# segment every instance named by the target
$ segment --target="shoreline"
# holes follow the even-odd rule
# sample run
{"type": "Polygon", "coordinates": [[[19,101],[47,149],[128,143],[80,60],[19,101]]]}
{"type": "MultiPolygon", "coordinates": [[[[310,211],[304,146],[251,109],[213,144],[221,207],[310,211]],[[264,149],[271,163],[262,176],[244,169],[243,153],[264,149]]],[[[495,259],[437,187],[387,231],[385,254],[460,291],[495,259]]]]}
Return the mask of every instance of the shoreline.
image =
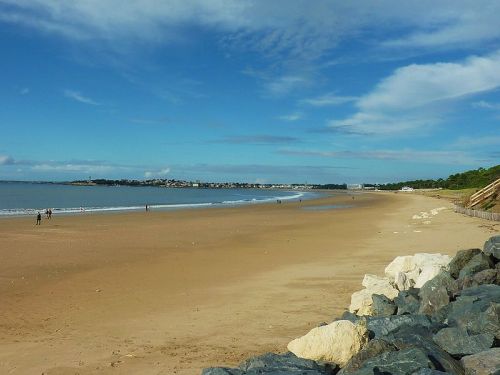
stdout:
{"type": "MultiPolygon", "coordinates": [[[[290,195],[276,196],[269,198],[263,198],[256,196],[251,199],[230,200],[210,202],[172,203],[157,203],[140,205],[120,206],[100,206],[60,207],[52,208],[54,216],[60,216],[86,214],[128,213],[145,211],[146,205],[151,209],[158,211],[174,211],[188,209],[236,207],[248,205],[276,203],[277,200],[286,202],[304,200],[312,200],[339,193],[338,191],[332,192],[323,191],[303,190],[265,189],[258,189],[258,191],[269,190],[285,192],[290,195]]],[[[39,212],[43,214],[46,208],[5,208],[0,210],[0,220],[5,218],[28,217],[35,215],[39,212]]],[[[174,190],[180,188],[170,188],[174,190]]]]}
{"type": "Polygon", "coordinates": [[[462,248],[479,246],[500,226],[455,214],[449,209],[439,211],[428,224],[411,216],[449,203],[422,196],[376,192],[355,196],[356,207],[344,210],[301,210],[303,206],[352,203],[351,196],[329,197],[308,201],[206,209],[108,215],[64,216],[34,231],[31,218],[12,218],[1,223],[0,239],[5,246],[0,250],[0,298],[5,302],[0,307],[4,322],[0,329],[0,372],[65,374],[77,371],[81,374],[113,373],[117,367],[124,373],[155,374],[159,373],[194,374],[209,366],[233,366],[250,356],[268,351],[284,352],[288,342],[319,323],[341,315],[353,292],[359,289],[362,276],[367,273],[379,274],[395,256],[435,250],[451,254],[462,248]]]}

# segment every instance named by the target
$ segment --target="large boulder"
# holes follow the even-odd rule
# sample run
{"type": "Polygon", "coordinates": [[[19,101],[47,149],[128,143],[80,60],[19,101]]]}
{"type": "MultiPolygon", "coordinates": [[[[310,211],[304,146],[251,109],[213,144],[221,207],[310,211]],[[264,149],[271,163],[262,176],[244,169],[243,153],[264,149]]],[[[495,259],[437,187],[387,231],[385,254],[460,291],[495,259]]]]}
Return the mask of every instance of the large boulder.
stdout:
{"type": "Polygon", "coordinates": [[[373,358],[382,354],[386,352],[394,351],[398,350],[394,345],[382,340],[377,339],[373,339],[368,342],[357,354],[352,357],[350,361],[346,364],[339,373],[339,375],[344,375],[351,374],[362,368],[363,364],[369,359],[373,358]]]}
{"type": "Polygon", "coordinates": [[[383,353],[377,357],[371,358],[365,361],[360,369],[352,373],[352,375],[368,375],[379,374],[402,375],[406,375],[411,374],[423,368],[433,368],[433,364],[425,352],[419,348],[411,348],[405,349],[398,351],[391,351],[383,353]]]}
{"type": "Polygon", "coordinates": [[[471,258],[471,260],[459,271],[459,279],[462,279],[466,277],[470,277],[479,272],[494,267],[490,257],[484,253],[480,253],[471,258]]]}
{"type": "Polygon", "coordinates": [[[392,286],[388,278],[380,277],[368,274],[364,276],[362,285],[366,288],[352,294],[350,308],[349,306],[349,311],[355,313],[360,316],[372,314],[372,295],[375,294],[383,295],[392,300],[397,296],[398,290],[392,286]]]}
{"type": "Polygon", "coordinates": [[[480,249],[475,248],[473,249],[469,249],[459,250],[453,258],[449,264],[449,271],[450,275],[456,279],[458,277],[461,270],[476,254],[482,253],[480,249]]]}
{"type": "Polygon", "coordinates": [[[496,261],[497,263],[500,259],[500,235],[497,235],[490,238],[490,239],[485,242],[483,250],[485,254],[493,257],[496,261]]]}
{"type": "Polygon", "coordinates": [[[422,287],[419,292],[419,296],[421,300],[419,312],[425,314],[432,314],[449,303],[451,295],[457,291],[457,282],[445,271],[443,271],[431,280],[427,281],[422,287]]]}
{"type": "Polygon", "coordinates": [[[450,304],[449,311],[447,315],[447,322],[449,326],[459,327],[465,329],[471,334],[491,333],[498,339],[500,339],[500,326],[499,322],[500,302],[500,286],[490,284],[488,285],[482,285],[462,290],[456,300],[450,304]]]}
{"type": "Polygon", "coordinates": [[[367,317],[367,327],[370,333],[370,337],[377,338],[381,338],[389,334],[398,330],[403,326],[410,326],[414,327],[417,326],[429,328],[432,325],[430,320],[427,316],[423,315],[392,315],[394,316],[380,317],[367,317]]]}
{"type": "Polygon", "coordinates": [[[399,290],[406,290],[412,287],[420,287],[439,273],[439,271],[448,269],[448,264],[451,260],[451,257],[447,255],[437,254],[418,253],[412,256],[400,256],[395,258],[385,269],[385,275],[396,285],[399,290]]]}
{"type": "Polygon", "coordinates": [[[451,355],[460,357],[466,355],[475,354],[491,348],[494,341],[494,337],[491,333],[486,333],[475,335],[469,335],[465,329],[454,327],[446,328],[441,330],[434,336],[433,340],[443,349],[451,355]]]}
{"type": "Polygon", "coordinates": [[[425,352],[432,361],[436,369],[458,375],[463,375],[464,371],[459,361],[454,358],[448,353],[440,347],[432,340],[433,332],[435,332],[435,327],[409,326],[402,326],[396,331],[380,338],[393,344],[400,350],[415,347],[425,352]]]}
{"type": "Polygon", "coordinates": [[[339,320],[324,326],[314,328],[305,335],[292,341],[288,344],[287,349],[299,357],[319,361],[331,362],[343,366],[365,345],[368,340],[368,332],[364,321],[357,322],[356,324],[346,320],[339,320]]]}
{"type": "Polygon", "coordinates": [[[268,375],[331,375],[337,372],[337,368],[328,364],[320,364],[311,360],[298,358],[293,353],[279,354],[268,353],[263,355],[251,358],[244,362],[237,368],[208,368],[203,370],[202,375],[256,375],[264,373],[268,375]]]}
{"type": "Polygon", "coordinates": [[[372,294],[372,316],[386,316],[393,315],[396,311],[396,307],[392,301],[385,296],[377,294],[372,294]]]}
{"type": "Polygon", "coordinates": [[[244,374],[262,373],[265,372],[266,374],[281,373],[276,371],[281,371],[287,374],[330,374],[336,372],[336,365],[332,366],[328,364],[320,364],[312,360],[300,358],[289,352],[281,355],[277,354],[269,353],[249,359],[239,366],[240,370],[244,371],[244,374]]]}
{"type": "Polygon", "coordinates": [[[407,290],[399,292],[397,297],[394,300],[394,302],[397,307],[397,315],[408,314],[417,314],[420,306],[420,300],[418,296],[419,290],[411,288],[407,290]]]}
{"type": "Polygon", "coordinates": [[[473,355],[462,357],[461,362],[465,370],[465,375],[498,375],[500,372],[500,348],[496,347],[473,355]]]}
{"type": "Polygon", "coordinates": [[[461,289],[469,288],[469,287],[487,284],[499,284],[500,274],[500,269],[493,269],[489,268],[476,273],[471,276],[465,276],[464,278],[458,279],[458,288],[461,289]]]}

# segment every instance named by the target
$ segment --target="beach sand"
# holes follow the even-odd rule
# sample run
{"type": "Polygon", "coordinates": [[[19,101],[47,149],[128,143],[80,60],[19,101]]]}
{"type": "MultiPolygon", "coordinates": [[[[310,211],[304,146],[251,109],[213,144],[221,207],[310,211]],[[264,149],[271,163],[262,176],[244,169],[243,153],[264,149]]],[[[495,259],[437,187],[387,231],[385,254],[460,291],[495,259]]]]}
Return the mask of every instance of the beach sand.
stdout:
{"type": "Polygon", "coordinates": [[[383,274],[384,267],[396,256],[421,252],[439,252],[451,254],[462,248],[481,247],[486,239],[500,231],[500,224],[453,213],[449,202],[415,194],[371,193],[356,196],[353,201],[350,195],[303,202],[164,212],[56,216],[36,228],[34,218],[0,219],[0,374],[199,374],[203,366],[233,366],[250,356],[269,351],[284,352],[289,341],[321,323],[331,321],[348,307],[351,293],[360,288],[364,273],[383,274]],[[305,205],[354,204],[353,208],[322,210],[305,210],[305,205]]]}

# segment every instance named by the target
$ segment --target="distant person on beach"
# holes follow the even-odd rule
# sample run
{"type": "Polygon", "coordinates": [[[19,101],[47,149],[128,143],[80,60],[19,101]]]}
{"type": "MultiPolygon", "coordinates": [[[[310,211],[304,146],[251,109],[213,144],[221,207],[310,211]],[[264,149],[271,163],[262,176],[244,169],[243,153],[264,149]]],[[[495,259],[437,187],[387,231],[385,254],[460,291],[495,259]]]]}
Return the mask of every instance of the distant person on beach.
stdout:
{"type": "Polygon", "coordinates": [[[46,218],[48,219],[49,217],[49,211],[47,208],[45,211],[46,218]]]}
{"type": "Polygon", "coordinates": [[[50,207],[48,210],[48,219],[51,219],[52,214],[52,210],[50,207]]]}
{"type": "Polygon", "coordinates": [[[149,211],[149,207],[146,203],[145,209],[147,213],[149,211]]]}
{"type": "Polygon", "coordinates": [[[41,225],[41,219],[42,217],[40,212],[38,212],[37,216],[36,225],[41,225]]]}

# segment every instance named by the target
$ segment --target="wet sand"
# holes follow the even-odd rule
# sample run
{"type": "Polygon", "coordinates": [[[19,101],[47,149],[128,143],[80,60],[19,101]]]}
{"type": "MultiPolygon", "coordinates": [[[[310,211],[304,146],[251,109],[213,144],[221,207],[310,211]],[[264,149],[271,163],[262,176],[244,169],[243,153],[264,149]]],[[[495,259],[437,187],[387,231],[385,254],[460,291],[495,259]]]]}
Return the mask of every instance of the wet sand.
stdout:
{"type": "Polygon", "coordinates": [[[201,368],[213,365],[234,365],[249,356],[270,351],[283,352],[291,339],[303,334],[319,323],[332,320],[348,307],[351,293],[361,287],[362,276],[366,273],[382,274],[384,268],[395,256],[423,252],[439,252],[451,254],[462,248],[480,247],[488,237],[500,231],[500,224],[453,213],[449,202],[414,194],[372,193],[355,196],[330,197],[314,201],[164,212],[63,216],[55,216],[36,228],[34,218],[0,219],[0,374],[199,374],[201,368]],[[306,210],[305,206],[321,205],[354,204],[353,208],[306,210]],[[439,207],[448,208],[427,219],[412,219],[413,215],[439,207]]]}

